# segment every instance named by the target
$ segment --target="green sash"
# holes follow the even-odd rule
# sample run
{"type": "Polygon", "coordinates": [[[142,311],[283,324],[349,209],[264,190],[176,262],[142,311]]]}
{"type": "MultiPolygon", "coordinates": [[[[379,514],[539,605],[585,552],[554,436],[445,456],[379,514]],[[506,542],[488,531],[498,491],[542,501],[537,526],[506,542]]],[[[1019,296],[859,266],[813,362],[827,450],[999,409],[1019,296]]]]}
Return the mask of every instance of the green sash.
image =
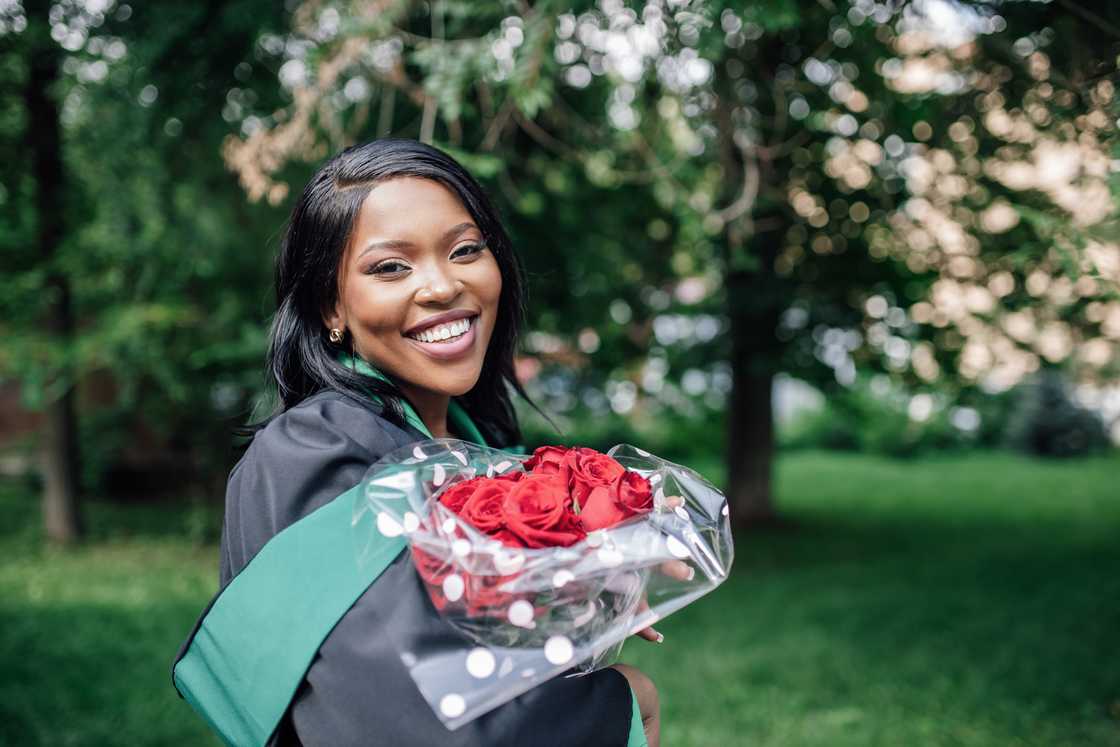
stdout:
{"type": "MultiPolygon", "coordinates": [[[[487,445],[483,436],[459,402],[452,398],[448,402],[448,420],[450,424],[461,439],[483,445],[487,445]]],[[[359,373],[386,381],[391,380],[379,370],[374,368],[363,359],[359,357],[343,354],[338,357],[344,365],[359,373]]],[[[429,438],[433,438],[431,432],[407,400],[401,399],[401,404],[404,411],[406,421],[429,438]]],[[[518,451],[519,447],[512,447],[511,451],[518,451]]]]}
{"type": "MultiPolygon", "coordinates": [[[[374,530],[370,513],[364,513],[355,532],[351,527],[354,503],[361,490],[358,484],[270,539],[238,575],[221,591],[205,615],[183,657],[174,665],[173,678],[176,688],[228,745],[264,745],[277,727],[322,642],[346,612],[407,545],[403,537],[387,538],[374,530]],[[371,538],[374,543],[358,564],[357,537],[371,538]],[[300,625],[277,625],[276,620],[300,621],[300,625]]],[[[450,399],[447,418],[459,437],[486,446],[481,433],[460,404],[450,399]]],[[[646,744],[635,698],[629,747],[642,747],[646,744]]],[[[430,432],[407,401],[402,402],[408,422],[430,438],[430,432]]],[[[360,359],[346,362],[366,375],[387,378],[360,359]]]]}

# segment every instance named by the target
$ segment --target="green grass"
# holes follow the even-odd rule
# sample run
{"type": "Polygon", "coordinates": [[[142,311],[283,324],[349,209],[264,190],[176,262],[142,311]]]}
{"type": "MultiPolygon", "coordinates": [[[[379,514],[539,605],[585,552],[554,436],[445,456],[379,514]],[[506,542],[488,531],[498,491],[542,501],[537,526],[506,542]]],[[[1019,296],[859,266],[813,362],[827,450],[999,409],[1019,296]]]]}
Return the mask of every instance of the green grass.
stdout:
{"type": "MultiPolygon", "coordinates": [[[[1120,459],[1048,463],[990,454],[896,462],[863,456],[801,453],[782,458],[776,476],[781,509],[792,527],[738,537],[734,575],[721,589],[658,624],[666,643],[628,642],[623,658],[651,673],[662,693],[665,745],[1120,745],[1120,459]]],[[[77,550],[46,549],[37,539],[37,506],[28,491],[8,482],[0,496],[0,745],[213,744],[204,727],[169,685],[169,661],[216,584],[216,548],[185,537],[212,536],[213,515],[197,509],[90,505],[93,540],[77,550]]]]}
{"type": "Polygon", "coordinates": [[[1120,462],[1116,458],[1054,464],[992,454],[897,463],[863,456],[801,454],[781,460],[776,474],[781,511],[796,523],[792,529],[739,537],[733,577],[716,592],[657,625],[667,639],[660,647],[629,642],[623,655],[652,675],[660,687],[667,745],[1120,745],[1120,462]]]}

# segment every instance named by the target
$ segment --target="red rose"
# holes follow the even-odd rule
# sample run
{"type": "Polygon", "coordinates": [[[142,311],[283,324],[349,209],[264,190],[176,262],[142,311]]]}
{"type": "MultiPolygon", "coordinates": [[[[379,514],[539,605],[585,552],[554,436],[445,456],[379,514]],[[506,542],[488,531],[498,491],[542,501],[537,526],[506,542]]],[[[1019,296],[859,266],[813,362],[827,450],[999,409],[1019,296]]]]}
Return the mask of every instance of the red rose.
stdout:
{"type": "Polygon", "coordinates": [[[461,513],[464,505],[474,492],[484,478],[480,477],[477,477],[456,483],[444,489],[440,496],[439,501],[453,512],[457,514],[461,513]]]}
{"type": "Polygon", "coordinates": [[[616,485],[618,502],[633,514],[644,513],[653,510],[653,501],[652,488],[648,479],[636,472],[627,470],[616,485]]]}
{"type": "Polygon", "coordinates": [[[566,485],[554,474],[531,473],[513,484],[505,500],[504,509],[506,525],[509,530],[522,539],[526,547],[537,548],[560,546],[569,546],[582,539],[586,534],[572,509],[571,498],[566,485]]]}
{"type": "Polygon", "coordinates": [[[581,522],[586,532],[613,526],[631,517],[651,510],[653,506],[652,492],[648,480],[636,472],[626,471],[611,486],[597,486],[590,491],[580,513],[581,522]]]}
{"type": "Polygon", "coordinates": [[[581,513],[589,500],[592,492],[597,488],[609,488],[626,472],[625,468],[613,458],[589,448],[580,448],[570,449],[564,460],[570,471],[569,483],[572,495],[581,513]]]}
{"type": "Polygon", "coordinates": [[[451,571],[451,566],[438,557],[413,546],[411,550],[413,561],[421,578],[425,581],[429,594],[435,607],[442,611],[448,602],[444,594],[442,585],[443,581],[451,571]]]}
{"type": "Polygon", "coordinates": [[[526,471],[541,474],[560,474],[566,484],[569,470],[565,460],[568,450],[558,446],[543,446],[536,449],[531,457],[522,465],[526,471]]]}
{"type": "Polygon", "coordinates": [[[524,541],[518,536],[508,529],[503,527],[503,528],[489,534],[505,546],[510,547],[522,548],[526,547],[524,541]]]}
{"type": "Polygon", "coordinates": [[[521,480],[527,473],[519,470],[515,470],[500,475],[496,475],[493,479],[511,481],[515,482],[521,480]]]}
{"type": "Polygon", "coordinates": [[[507,480],[483,479],[476,485],[474,490],[464,504],[460,514],[466,521],[481,531],[490,534],[502,529],[505,523],[503,507],[505,498],[517,483],[507,480]]]}
{"type": "Polygon", "coordinates": [[[517,599],[514,595],[507,591],[498,590],[500,586],[513,579],[517,575],[477,575],[465,574],[466,583],[464,597],[467,607],[468,616],[478,616],[482,615],[504,617],[508,614],[508,607],[517,599]]]}

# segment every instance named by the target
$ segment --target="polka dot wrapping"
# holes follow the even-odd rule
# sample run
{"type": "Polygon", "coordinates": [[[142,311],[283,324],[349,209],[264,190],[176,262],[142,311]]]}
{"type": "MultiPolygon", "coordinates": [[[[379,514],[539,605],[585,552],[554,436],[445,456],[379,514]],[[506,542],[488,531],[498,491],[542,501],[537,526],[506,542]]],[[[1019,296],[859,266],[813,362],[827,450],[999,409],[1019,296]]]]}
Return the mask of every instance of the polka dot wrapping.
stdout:
{"type": "MultiPolygon", "coordinates": [[[[386,455],[369,469],[356,499],[353,524],[358,561],[387,542],[406,542],[420,582],[432,601],[433,611],[460,633],[462,648],[400,651],[401,662],[435,715],[452,730],[551,678],[568,671],[587,672],[611,664],[628,636],[711,591],[727,577],[734,556],[725,497],[697,473],[632,446],[618,445],[603,455],[587,450],[578,453],[599,470],[588,475],[632,474],[627,485],[648,485],[652,501],[639,514],[625,513],[564,546],[547,546],[547,525],[536,534],[542,546],[531,546],[506,523],[504,498],[528,489],[515,487],[535,473],[525,467],[528,457],[453,439],[434,439],[410,444],[386,455]],[[473,524],[465,502],[473,500],[479,517],[489,505],[503,521],[486,531],[473,524]],[[504,481],[497,499],[486,505],[478,487],[488,480],[504,481]],[[456,498],[445,504],[441,499],[455,490],[456,498]]],[[[603,492],[582,492],[589,518],[602,516],[603,492]]],[[[607,491],[612,500],[622,500],[622,484],[607,491]]]]}

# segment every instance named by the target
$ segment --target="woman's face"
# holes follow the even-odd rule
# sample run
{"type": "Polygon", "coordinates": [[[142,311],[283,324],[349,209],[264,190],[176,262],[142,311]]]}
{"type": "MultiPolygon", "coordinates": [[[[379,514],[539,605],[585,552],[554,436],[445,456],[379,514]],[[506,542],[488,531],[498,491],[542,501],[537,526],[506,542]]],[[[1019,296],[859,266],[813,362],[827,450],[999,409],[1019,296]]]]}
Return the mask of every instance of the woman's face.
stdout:
{"type": "Polygon", "coordinates": [[[334,315],[325,319],[329,327],[344,329],[352,335],[355,352],[377,368],[403,381],[405,394],[440,394],[458,397],[471,389],[478,380],[496,319],[502,284],[500,269],[474,220],[455,194],[437,181],[403,176],[375,185],[360,209],[350,244],[343,254],[339,274],[339,299],[334,315]]]}

